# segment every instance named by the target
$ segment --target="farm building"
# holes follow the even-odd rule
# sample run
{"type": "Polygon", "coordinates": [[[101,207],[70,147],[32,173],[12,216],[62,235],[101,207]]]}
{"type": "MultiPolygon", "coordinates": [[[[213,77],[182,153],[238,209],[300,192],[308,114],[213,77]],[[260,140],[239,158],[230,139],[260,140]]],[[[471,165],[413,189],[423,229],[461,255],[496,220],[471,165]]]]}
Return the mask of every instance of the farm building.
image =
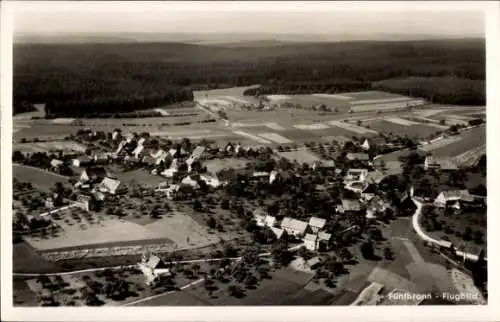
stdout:
{"type": "Polygon", "coordinates": [[[54,169],[60,169],[58,168],[64,164],[64,162],[63,161],[56,159],[52,159],[50,162],[51,167],[54,169]]]}
{"type": "Polygon", "coordinates": [[[107,174],[105,169],[101,167],[91,167],[93,168],[88,168],[83,171],[80,177],[80,182],[83,183],[98,183],[102,181],[105,178],[107,174]]]}
{"type": "Polygon", "coordinates": [[[313,170],[320,169],[331,169],[335,167],[335,162],[332,160],[326,160],[322,161],[318,160],[313,163],[312,168],[313,170]]]}
{"type": "Polygon", "coordinates": [[[442,191],[434,201],[434,204],[439,207],[447,207],[452,203],[454,207],[458,202],[462,202],[471,203],[475,201],[475,197],[469,194],[468,190],[450,190],[448,191],[442,191]]]}
{"type": "Polygon", "coordinates": [[[341,203],[337,209],[340,213],[353,212],[357,212],[361,211],[361,206],[358,200],[350,199],[343,199],[342,198],[341,203]]]}
{"type": "Polygon", "coordinates": [[[99,186],[99,190],[102,192],[109,193],[113,195],[124,193],[127,190],[124,184],[120,181],[116,179],[105,177],[102,181],[99,186]]]}
{"type": "Polygon", "coordinates": [[[275,235],[278,241],[285,237],[285,230],[280,228],[274,227],[270,227],[271,230],[275,235]]]}
{"type": "Polygon", "coordinates": [[[86,156],[83,156],[76,158],[72,160],[72,162],[73,166],[78,167],[84,167],[89,165],[92,161],[92,160],[90,157],[86,156]]]}
{"type": "Polygon", "coordinates": [[[286,217],[282,220],[281,224],[281,228],[285,230],[289,235],[292,235],[296,237],[300,237],[304,235],[306,231],[308,224],[307,222],[302,221],[288,217],[286,217]]]}
{"type": "Polygon", "coordinates": [[[345,179],[344,177],[344,182],[365,182],[368,176],[368,170],[366,169],[349,169],[346,174],[345,179]]]}
{"type": "Polygon", "coordinates": [[[369,184],[366,182],[354,181],[356,182],[349,182],[343,187],[346,189],[360,194],[362,193],[368,188],[369,184]]]}
{"type": "Polygon", "coordinates": [[[262,227],[266,226],[270,227],[274,227],[275,226],[277,222],[276,217],[268,215],[262,208],[257,208],[253,213],[254,219],[255,219],[258,226],[262,227]]]}
{"type": "Polygon", "coordinates": [[[424,169],[427,170],[433,169],[448,170],[455,170],[459,169],[455,161],[450,157],[440,157],[428,156],[425,158],[424,165],[424,169]]]}
{"type": "Polygon", "coordinates": [[[214,188],[217,188],[223,184],[215,175],[203,174],[202,174],[198,177],[200,177],[200,180],[204,181],[206,184],[214,188]]]}
{"type": "Polygon", "coordinates": [[[311,217],[309,221],[309,226],[310,226],[313,233],[317,233],[325,226],[326,222],[326,220],[321,218],[315,217],[311,217]]]}
{"type": "Polygon", "coordinates": [[[329,234],[324,232],[320,232],[316,234],[306,234],[304,237],[304,245],[307,249],[312,251],[321,250],[326,250],[331,237],[331,234],[329,234]]]}
{"type": "Polygon", "coordinates": [[[376,146],[383,146],[387,144],[387,140],[383,137],[374,137],[376,138],[365,139],[361,146],[364,150],[368,151],[371,147],[376,146]]]}
{"type": "Polygon", "coordinates": [[[200,187],[198,181],[200,179],[199,175],[191,175],[186,177],[180,182],[183,184],[188,185],[195,189],[199,189],[200,187]]]}
{"type": "Polygon", "coordinates": [[[347,153],[346,158],[350,161],[358,160],[359,161],[369,161],[369,155],[365,153],[347,153]]]}
{"type": "Polygon", "coordinates": [[[170,271],[159,257],[155,255],[143,254],[142,261],[137,265],[146,278],[146,285],[150,285],[156,282],[160,276],[170,276],[171,272],[170,271]]]}

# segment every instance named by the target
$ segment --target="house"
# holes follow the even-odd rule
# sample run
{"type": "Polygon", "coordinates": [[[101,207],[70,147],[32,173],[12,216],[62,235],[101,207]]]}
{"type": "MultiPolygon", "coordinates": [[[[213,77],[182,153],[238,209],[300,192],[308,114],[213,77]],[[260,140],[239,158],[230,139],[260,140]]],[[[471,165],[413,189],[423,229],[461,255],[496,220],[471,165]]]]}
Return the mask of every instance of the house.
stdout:
{"type": "Polygon", "coordinates": [[[108,163],[109,159],[109,158],[108,154],[104,153],[97,153],[93,155],[93,159],[96,164],[104,164],[108,163]]]}
{"type": "Polygon", "coordinates": [[[188,185],[195,189],[199,189],[200,187],[199,183],[197,182],[200,180],[200,176],[198,175],[188,175],[190,176],[186,176],[181,182],[183,184],[188,185]]]}
{"type": "Polygon", "coordinates": [[[345,179],[344,177],[344,182],[365,182],[368,176],[368,170],[366,169],[349,169],[346,174],[345,179]]]}
{"type": "Polygon", "coordinates": [[[122,184],[119,180],[107,177],[105,177],[102,181],[99,186],[99,191],[109,193],[113,195],[124,193],[127,190],[124,184],[122,184]]]}
{"type": "Polygon", "coordinates": [[[167,178],[171,178],[174,177],[175,173],[179,172],[178,171],[177,168],[167,168],[169,169],[165,169],[162,173],[161,171],[161,175],[167,177],[167,178]]]}
{"type": "Polygon", "coordinates": [[[318,160],[314,162],[313,161],[312,168],[313,170],[322,169],[331,169],[335,167],[335,162],[332,160],[326,160],[322,161],[318,160]]]}
{"type": "Polygon", "coordinates": [[[64,162],[63,161],[56,159],[52,159],[50,162],[51,168],[56,169],[60,169],[58,168],[64,164],[64,162]]]}
{"type": "Polygon", "coordinates": [[[199,175],[200,180],[204,181],[206,184],[214,188],[218,188],[219,187],[223,184],[217,177],[217,176],[204,173],[204,174],[199,175]]]}
{"type": "Polygon", "coordinates": [[[142,137],[138,140],[137,145],[139,146],[143,146],[146,141],[146,138],[142,137]]]}
{"type": "Polygon", "coordinates": [[[279,179],[278,178],[279,173],[277,171],[273,170],[269,175],[269,184],[271,184],[277,180],[275,179],[279,179]]]}
{"type": "Polygon", "coordinates": [[[311,217],[309,221],[309,226],[310,226],[313,233],[317,233],[325,226],[326,222],[326,220],[321,218],[315,217],[311,217]]]}
{"type": "Polygon", "coordinates": [[[265,172],[261,171],[262,172],[253,172],[252,176],[255,177],[268,177],[270,175],[269,172],[265,172]]]}
{"type": "Polygon", "coordinates": [[[268,215],[262,208],[257,208],[253,213],[254,219],[256,220],[257,226],[263,227],[265,226],[269,227],[273,227],[276,225],[277,221],[276,217],[268,215]]]}
{"type": "Polygon", "coordinates": [[[359,182],[355,181],[357,182],[350,182],[345,185],[344,188],[353,192],[362,194],[368,187],[370,185],[366,182],[359,182]]]}
{"type": "Polygon", "coordinates": [[[119,140],[121,137],[121,132],[119,131],[114,131],[112,134],[112,140],[119,140]]]}
{"type": "Polygon", "coordinates": [[[194,150],[191,155],[186,161],[189,167],[192,163],[199,159],[204,152],[206,148],[203,146],[197,146],[194,150]]]}
{"type": "Polygon", "coordinates": [[[455,161],[450,157],[440,157],[428,156],[425,158],[424,165],[424,169],[427,170],[433,169],[448,170],[455,170],[459,169],[455,161]]]}
{"type": "Polygon", "coordinates": [[[312,251],[321,250],[326,250],[328,247],[329,242],[332,236],[333,235],[323,232],[321,232],[317,234],[306,234],[304,237],[304,244],[305,248],[312,251]]]}
{"type": "Polygon", "coordinates": [[[90,196],[81,194],[77,196],[77,203],[78,201],[81,205],[82,209],[86,211],[90,211],[91,208],[93,208],[92,202],[93,198],[90,196]]]}
{"type": "Polygon", "coordinates": [[[367,151],[370,150],[370,145],[368,139],[364,139],[366,140],[363,142],[361,146],[363,149],[363,150],[367,151]]]}
{"type": "Polygon", "coordinates": [[[371,147],[376,146],[383,146],[387,144],[387,140],[383,137],[379,136],[380,137],[369,138],[371,139],[365,139],[361,146],[364,150],[368,151],[371,147]]]}
{"type": "Polygon", "coordinates": [[[337,209],[340,213],[351,212],[357,212],[361,211],[361,205],[358,200],[350,199],[343,199],[342,198],[340,207],[337,207],[337,209]]]}
{"type": "Polygon", "coordinates": [[[72,162],[73,166],[78,167],[84,167],[89,165],[92,161],[92,160],[90,157],[86,156],[80,156],[80,157],[73,159],[72,162]]]}
{"type": "Polygon", "coordinates": [[[471,203],[475,201],[475,197],[469,194],[468,190],[450,190],[446,191],[442,191],[437,197],[434,201],[434,203],[436,206],[444,208],[451,205],[452,203],[452,207],[460,209],[460,202],[471,203]]]}
{"type": "Polygon", "coordinates": [[[137,145],[137,147],[133,150],[132,154],[137,158],[138,158],[142,155],[141,154],[144,150],[144,146],[142,145],[137,145]]]}
{"type": "Polygon", "coordinates": [[[88,168],[83,171],[80,177],[80,182],[83,183],[98,183],[102,181],[105,178],[107,174],[105,169],[101,167],[91,167],[93,168],[88,168]]]}
{"type": "Polygon", "coordinates": [[[170,270],[166,266],[166,265],[158,256],[149,254],[143,254],[142,259],[137,265],[146,278],[146,284],[149,285],[153,284],[162,276],[170,276],[171,274],[170,270]]]}
{"type": "Polygon", "coordinates": [[[126,143],[130,143],[135,139],[135,135],[133,133],[129,133],[126,138],[126,143]]]}
{"type": "Polygon", "coordinates": [[[282,220],[281,224],[281,228],[285,230],[287,234],[292,235],[296,237],[300,237],[304,235],[306,231],[308,224],[307,222],[302,221],[288,217],[286,217],[282,220]]]}
{"type": "Polygon", "coordinates": [[[167,198],[171,200],[174,199],[176,193],[179,191],[180,187],[180,186],[176,184],[171,184],[166,191],[167,197],[167,198]]]}
{"type": "Polygon", "coordinates": [[[361,161],[369,161],[370,159],[368,154],[364,153],[347,153],[346,158],[348,159],[346,160],[352,161],[356,160],[361,161]]]}

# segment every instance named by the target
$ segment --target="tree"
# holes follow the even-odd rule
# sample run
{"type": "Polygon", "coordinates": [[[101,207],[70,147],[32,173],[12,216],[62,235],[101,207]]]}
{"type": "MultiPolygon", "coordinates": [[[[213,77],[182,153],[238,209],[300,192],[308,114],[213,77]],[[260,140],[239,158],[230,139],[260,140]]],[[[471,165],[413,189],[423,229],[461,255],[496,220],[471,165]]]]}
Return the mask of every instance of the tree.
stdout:
{"type": "Polygon", "coordinates": [[[217,224],[216,220],[211,216],[207,219],[207,224],[211,229],[215,229],[217,224]]]}
{"type": "Polygon", "coordinates": [[[360,248],[363,258],[368,259],[373,259],[375,254],[374,253],[374,248],[372,243],[370,242],[364,242],[361,246],[361,248],[360,248]]]}
{"type": "Polygon", "coordinates": [[[389,247],[385,247],[384,250],[384,258],[387,260],[392,260],[393,258],[393,254],[394,256],[392,249],[389,247]]]}
{"type": "Polygon", "coordinates": [[[474,235],[474,242],[479,245],[484,243],[483,236],[483,232],[479,231],[476,231],[474,235]]]}

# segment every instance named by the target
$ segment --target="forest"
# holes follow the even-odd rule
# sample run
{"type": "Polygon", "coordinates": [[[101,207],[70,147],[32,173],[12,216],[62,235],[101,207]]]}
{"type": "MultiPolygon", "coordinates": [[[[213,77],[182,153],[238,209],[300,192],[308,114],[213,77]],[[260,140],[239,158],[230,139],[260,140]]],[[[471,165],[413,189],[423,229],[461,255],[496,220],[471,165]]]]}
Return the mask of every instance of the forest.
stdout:
{"type": "MultiPolygon", "coordinates": [[[[14,49],[14,113],[23,112],[30,103],[46,103],[48,115],[83,117],[88,114],[122,112],[146,109],[192,99],[192,89],[198,87],[237,86],[261,84],[260,93],[308,93],[322,91],[331,93],[344,91],[369,89],[373,86],[395,92],[428,97],[450,104],[480,104],[484,103],[485,59],[485,43],[483,39],[398,42],[293,43],[259,47],[200,45],[177,43],[79,44],[15,44],[14,49]],[[427,85],[421,85],[429,77],[433,80],[427,85]],[[434,82],[441,82],[443,86],[433,86],[434,82]]],[[[252,90],[247,95],[255,95],[252,90]]]]}

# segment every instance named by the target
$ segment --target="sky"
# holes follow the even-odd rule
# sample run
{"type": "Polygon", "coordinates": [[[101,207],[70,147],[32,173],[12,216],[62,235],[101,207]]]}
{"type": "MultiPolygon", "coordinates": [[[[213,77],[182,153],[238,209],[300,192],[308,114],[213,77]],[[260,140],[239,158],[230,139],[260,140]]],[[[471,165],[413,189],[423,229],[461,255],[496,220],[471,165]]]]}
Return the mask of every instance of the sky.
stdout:
{"type": "Polygon", "coordinates": [[[403,1],[376,4],[360,2],[346,4],[332,2],[328,3],[258,3],[182,3],[151,2],[139,3],[132,2],[114,3],[109,2],[91,3],[80,2],[66,3],[61,1],[49,3],[39,2],[13,4],[14,29],[16,33],[50,34],[79,32],[84,33],[140,33],[144,32],[161,33],[272,33],[276,34],[297,33],[309,33],[334,34],[343,33],[366,34],[391,33],[408,34],[424,34],[444,36],[471,35],[484,35],[484,15],[482,9],[476,9],[467,2],[460,3],[438,2],[417,5],[403,1]]]}

